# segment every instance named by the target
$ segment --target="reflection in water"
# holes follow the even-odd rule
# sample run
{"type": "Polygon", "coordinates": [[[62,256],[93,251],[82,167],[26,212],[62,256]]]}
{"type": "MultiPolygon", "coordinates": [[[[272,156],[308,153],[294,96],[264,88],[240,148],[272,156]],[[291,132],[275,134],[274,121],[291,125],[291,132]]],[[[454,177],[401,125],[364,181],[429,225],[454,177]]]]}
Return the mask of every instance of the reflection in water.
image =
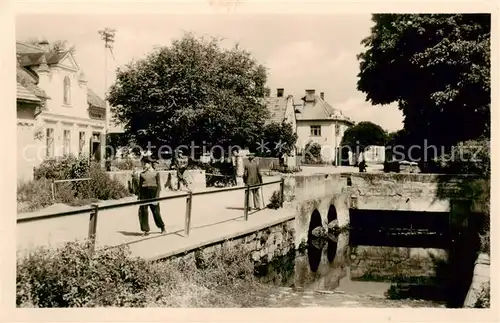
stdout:
{"type": "Polygon", "coordinates": [[[315,273],[318,269],[321,261],[322,251],[326,243],[323,239],[317,238],[311,236],[311,240],[308,242],[307,249],[307,256],[311,272],[315,273]]]}
{"type": "Polygon", "coordinates": [[[327,246],[327,258],[329,262],[332,262],[334,260],[337,253],[338,244],[336,240],[335,241],[329,240],[327,246]]]}
{"type": "MultiPolygon", "coordinates": [[[[392,307],[444,307],[460,307],[469,286],[479,242],[477,233],[480,226],[479,217],[470,215],[468,219],[468,229],[452,234],[447,226],[448,214],[432,214],[435,218],[429,219],[429,214],[416,213],[404,214],[393,212],[370,214],[370,210],[350,210],[350,231],[340,233],[331,225],[324,229],[319,212],[315,210],[311,215],[306,248],[290,254],[272,265],[273,269],[261,271],[266,277],[275,277],[267,280],[279,283],[278,293],[282,296],[272,295],[272,306],[345,306],[392,307]],[[314,300],[313,304],[304,301],[314,300]]],[[[337,216],[335,208],[331,206],[328,213],[328,223],[335,221],[337,216]]]]}
{"type": "MultiPolygon", "coordinates": [[[[337,233],[329,232],[328,237],[320,238],[309,235],[305,250],[292,254],[283,262],[274,264],[272,269],[263,271],[265,281],[272,282],[278,286],[277,293],[263,297],[270,297],[270,306],[319,306],[356,306],[379,307],[442,307],[440,302],[388,299],[387,297],[394,288],[390,281],[372,281],[366,280],[360,281],[351,279],[350,270],[359,270],[359,255],[353,263],[350,257],[349,232],[337,233]]],[[[379,247],[367,247],[374,249],[379,247]]]]}

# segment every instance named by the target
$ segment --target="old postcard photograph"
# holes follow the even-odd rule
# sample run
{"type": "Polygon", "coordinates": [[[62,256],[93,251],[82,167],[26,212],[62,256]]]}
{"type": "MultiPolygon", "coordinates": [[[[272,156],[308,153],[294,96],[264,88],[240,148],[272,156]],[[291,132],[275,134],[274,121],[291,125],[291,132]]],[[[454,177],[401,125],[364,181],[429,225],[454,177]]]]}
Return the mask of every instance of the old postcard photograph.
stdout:
{"type": "MultiPolygon", "coordinates": [[[[8,172],[16,185],[15,223],[8,228],[14,274],[6,279],[12,299],[9,321],[19,312],[38,321],[36,308],[113,308],[121,318],[125,309],[251,309],[256,312],[272,309],[287,314],[287,309],[355,313],[383,310],[416,319],[419,311],[445,313],[427,320],[450,317],[465,318],[469,310],[493,319],[490,239],[491,219],[492,98],[498,86],[492,54],[498,39],[497,9],[484,3],[476,9],[437,10],[379,10],[353,5],[336,10],[335,4],[291,3],[289,12],[262,5],[260,11],[241,1],[222,3],[189,3],[200,10],[155,10],[151,3],[110,4],[103,7],[60,3],[51,10],[39,4],[10,4],[13,36],[7,39],[11,53],[5,60],[15,77],[3,77],[16,104],[15,120],[6,119],[16,132],[4,134],[15,142],[11,149],[16,155],[8,172]]],[[[233,321],[253,319],[235,314],[233,321]]]]}

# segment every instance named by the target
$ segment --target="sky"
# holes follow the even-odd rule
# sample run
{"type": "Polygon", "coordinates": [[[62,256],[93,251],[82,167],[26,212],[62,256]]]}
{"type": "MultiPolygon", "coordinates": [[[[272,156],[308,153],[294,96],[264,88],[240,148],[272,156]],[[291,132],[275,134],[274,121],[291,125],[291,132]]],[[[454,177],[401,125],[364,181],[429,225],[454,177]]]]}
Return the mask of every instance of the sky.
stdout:
{"type": "Polygon", "coordinates": [[[315,89],[317,93],[325,91],[325,99],[335,108],[341,110],[354,121],[371,121],[390,131],[401,130],[403,117],[396,105],[374,106],[365,101],[365,94],[356,90],[357,75],[359,67],[356,55],[364,50],[360,41],[369,35],[372,24],[369,14],[333,14],[325,15],[303,14],[256,14],[238,15],[206,14],[202,15],[172,14],[153,15],[149,14],[119,14],[115,15],[101,14],[71,15],[67,14],[33,15],[24,14],[16,16],[16,40],[21,41],[33,38],[52,40],[65,40],[76,47],[76,61],[87,77],[89,86],[103,98],[105,89],[105,74],[109,86],[114,82],[116,68],[125,65],[135,59],[142,59],[157,46],[169,46],[172,40],[182,37],[184,32],[193,32],[196,36],[222,37],[224,46],[231,46],[239,42],[239,47],[249,51],[262,64],[268,69],[268,84],[274,96],[277,88],[284,88],[285,95],[303,96],[306,89],[315,89]],[[116,29],[116,35],[113,50],[114,56],[104,50],[104,43],[97,32],[105,27],[116,29]],[[107,74],[104,67],[105,54],[108,60],[107,74]]]}

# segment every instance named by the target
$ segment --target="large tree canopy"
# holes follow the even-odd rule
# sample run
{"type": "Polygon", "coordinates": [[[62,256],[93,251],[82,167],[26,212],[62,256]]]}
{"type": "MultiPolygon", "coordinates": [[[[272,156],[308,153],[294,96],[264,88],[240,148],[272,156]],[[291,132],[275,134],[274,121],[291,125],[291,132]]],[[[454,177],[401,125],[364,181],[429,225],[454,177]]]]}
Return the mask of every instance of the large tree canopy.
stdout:
{"type": "Polygon", "coordinates": [[[157,147],[167,145],[174,149],[181,145],[190,145],[192,141],[199,146],[227,145],[256,146],[267,112],[263,100],[265,91],[266,71],[248,52],[235,47],[231,49],[223,49],[218,39],[197,38],[187,33],[183,38],[174,41],[170,46],[159,48],[145,58],[131,63],[124,68],[118,70],[116,83],[110,89],[109,100],[116,121],[124,125],[125,130],[138,144],[145,145],[149,142],[157,147]]]}
{"type": "Polygon", "coordinates": [[[380,126],[368,121],[363,121],[351,127],[346,130],[343,136],[341,146],[348,147],[354,152],[358,146],[360,153],[367,147],[371,145],[380,145],[382,146],[386,144],[386,132],[380,126]]]}
{"type": "Polygon", "coordinates": [[[371,31],[371,35],[361,42],[367,47],[366,52],[359,54],[360,66],[358,89],[366,94],[366,99],[374,104],[386,104],[397,102],[405,117],[404,126],[412,142],[422,145],[425,138],[432,144],[448,147],[458,142],[485,135],[489,137],[490,125],[490,39],[491,19],[489,14],[374,14],[373,19],[375,24],[371,31]]]}
{"type": "Polygon", "coordinates": [[[285,153],[289,156],[294,148],[298,137],[291,124],[285,122],[279,123],[273,122],[264,126],[261,136],[259,146],[257,150],[257,155],[265,157],[281,157],[285,153]]]}

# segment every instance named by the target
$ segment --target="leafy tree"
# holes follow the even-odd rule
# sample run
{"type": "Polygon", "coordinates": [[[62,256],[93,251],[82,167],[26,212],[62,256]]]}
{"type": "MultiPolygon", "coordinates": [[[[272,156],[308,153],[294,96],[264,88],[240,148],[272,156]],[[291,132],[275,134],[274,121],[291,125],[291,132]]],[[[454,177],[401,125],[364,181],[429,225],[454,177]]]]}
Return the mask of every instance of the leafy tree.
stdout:
{"type": "Polygon", "coordinates": [[[363,121],[347,129],[344,134],[342,139],[341,146],[346,147],[355,155],[356,162],[358,155],[364,151],[367,146],[373,145],[382,146],[386,144],[387,138],[386,132],[380,126],[368,121],[363,121]]]}
{"type": "Polygon", "coordinates": [[[484,135],[489,137],[490,127],[490,40],[491,18],[489,14],[375,14],[372,18],[375,24],[371,31],[371,35],[361,42],[368,48],[358,56],[360,67],[358,89],[366,94],[366,100],[374,104],[388,104],[397,102],[405,117],[404,125],[408,141],[422,145],[425,138],[431,144],[450,147],[458,142],[476,138],[484,135]]]}
{"type": "Polygon", "coordinates": [[[143,59],[132,62],[123,68],[118,69],[116,83],[110,88],[109,99],[116,121],[124,125],[125,131],[138,145],[145,146],[150,142],[157,147],[167,144],[173,151],[180,145],[189,145],[193,142],[199,146],[205,144],[208,149],[214,145],[238,145],[242,147],[256,144],[268,112],[263,103],[266,70],[248,52],[235,47],[231,49],[222,49],[218,39],[195,38],[192,34],[185,34],[183,38],[176,40],[169,46],[159,48],[143,59]]]}
{"type": "Polygon", "coordinates": [[[303,158],[305,163],[310,164],[315,164],[322,163],[321,149],[322,149],[321,145],[315,142],[310,141],[306,145],[303,154],[302,158],[303,158]]]}
{"type": "Polygon", "coordinates": [[[265,144],[267,149],[257,149],[257,155],[264,157],[279,157],[285,153],[289,155],[293,150],[298,137],[295,133],[291,124],[285,122],[279,123],[272,123],[266,124],[262,132],[261,143],[265,144]]]}

